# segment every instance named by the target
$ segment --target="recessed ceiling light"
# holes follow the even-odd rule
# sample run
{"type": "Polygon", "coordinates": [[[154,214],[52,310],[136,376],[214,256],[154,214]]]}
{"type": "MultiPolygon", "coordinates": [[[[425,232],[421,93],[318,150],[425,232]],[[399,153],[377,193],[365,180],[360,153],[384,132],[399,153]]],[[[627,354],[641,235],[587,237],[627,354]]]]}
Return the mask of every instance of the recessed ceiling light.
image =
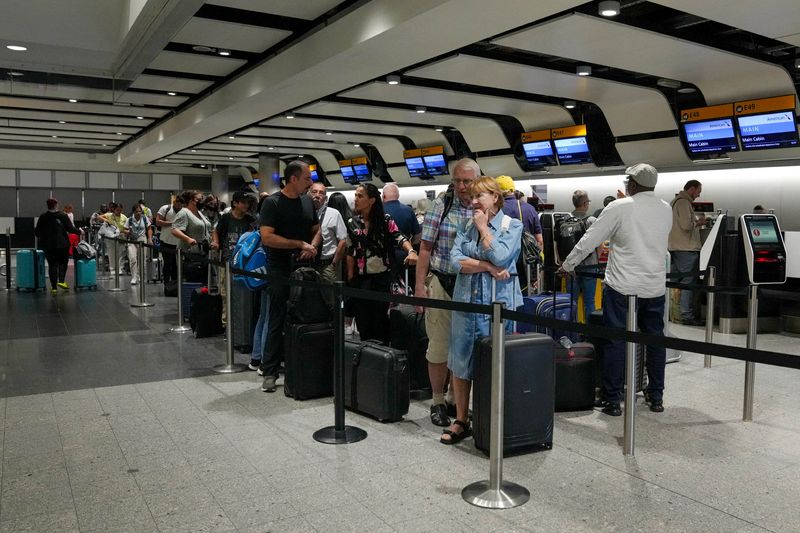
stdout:
{"type": "Polygon", "coordinates": [[[201,164],[200,167],[202,168],[206,168],[206,165],[205,164],[201,164]]]}
{"type": "Polygon", "coordinates": [[[117,135],[122,135],[122,132],[116,132],[117,135]]]}
{"type": "Polygon", "coordinates": [[[229,138],[227,139],[231,139],[231,140],[235,139],[235,136],[231,135],[227,137],[229,138]]]}
{"type": "Polygon", "coordinates": [[[685,86],[678,89],[677,88],[677,92],[683,94],[690,94],[696,92],[696,88],[691,86],[685,86]]]}
{"type": "Polygon", "coordinates": [[[145,118],[142,116],[137,116],[136,118],[139,120],[143,120],[145,118]]]}
{"type": "Polygon", "coordinates": [[[613,0],[605,0],[599,2],[598,7],[598,13],[602,16],[608,17],[612,17],[618,15],[620,11],[620,2],[613,0]]]}
{"type": "Polygon", "coordinates": [[[285,114],[285,118],[288,119],[294,119],[294,112],[288,112],[285,114]]]}
{"type": "Polygon", "coordinates": [[[269,150],[273,150],[276,148],[273,146],[269,146],[268,148],[269,150]]]}
{"type": "Polygon", "coordinates": [[[224,56],[230,56],[231,54],[230,50],[224,49],[220,49],[218,52],[219,55],[224,56]]]}
{"type": "Polygon", "coordinates": [[[445,128],[438,126],[436,128],[435,126],[435,131],[439,132],[443,132],[445,128]]]}
{"type": "Polygon", "coordinates": [[[66,122],[62,120],[58,121],[59,124],[66,124],[66,122]]]}
{"type": "Polygon", "coordinates": [[[400,83],[400,76],[396,75],[388,75],[386,79],[388,84],[391,85],[396,85],[400,83]]]}
{"type": "Polygon", "coordinates": [[[194,51],[207,53],[215,51],[215,49],[214,48],[202,45],[195,45],[191,47],[194,51]]]}
{"type": "Polygon", "coordinates": [[[176,93],[171,91],[166,93],[168,94],[166,95],[172,96],[176,96],[176,93]]]}
{"type": "Polygon", "coordinates": [[[71,98],[71,99],[67,100],[71,103],[76,103],[79,101],[76,99],[71,98]]]}
{"type": "Polygon", "coordinates": [[[102,144],[102,147],[107,147],[107,144],[102,144]]]}
{"type": "Polygon", "coordinates": [[[426,112],[426,107],[422,106],[416,106],[415,110],[416,110],[417,113],[421,114],[426,112]]]}
{"type": "Polygon", "coordinates": [[[356,143],[355,144],[354,142],[353,147],[358,148],[360,147],[360,144],[356,143]]]}
{"type": "Polygon", "coordinates": [[[26,51],[27,47],[19,45],[7,45],[6,48],[13,51],[26,51]]]}
{"type": "Polygon", "coordinates": [[[169,162],[169,159],[166,158],[162,160],[165,162],[169,162]]]}
{"type": "Polygon", "coordinates": [[[576,106],[576,101],[572,100],[566,100],[563,105],[567,109],[574,109],[576,106]]]}
{"type": "Polygon", "coordinates": [[[333,134],[333,132],[331,131],[325,131],[325,135],[328,135],[329,136],[333,134]]]}
{"type": "Polygon", "coordinates": [[[54,138],[58,138],[58,136],[57,135],[53,135],[50,137],[54,138]]]}
{"type": "Polygon", "coordinates": [[[800,69],[800,58],[796,59],[794,64],[796,69],[797,68],[800,69]]]}
{"type": "Polygon", "coordinates": [[[195,149],[191,149],[191,152],[194,153],[198,150],[195,149]]]}
{"type": "Polygon", "coordinates": [[[24,73],[15,71],[10,71],[7,73],[11,76],[17,77],[24,76],[24,73]]]}
{"type": "Polygon", "coordinates": [[[592,70],[591,66],[584,65],[580,65],[576,67],[576,74],[579,76],[587,76],[591,75],[592,71],[592,70]]]}
{"type": "Polygon", "coordinates": [[[234,158],[231,156],[228,157],[229,160],[233,160],[234,158]]]}

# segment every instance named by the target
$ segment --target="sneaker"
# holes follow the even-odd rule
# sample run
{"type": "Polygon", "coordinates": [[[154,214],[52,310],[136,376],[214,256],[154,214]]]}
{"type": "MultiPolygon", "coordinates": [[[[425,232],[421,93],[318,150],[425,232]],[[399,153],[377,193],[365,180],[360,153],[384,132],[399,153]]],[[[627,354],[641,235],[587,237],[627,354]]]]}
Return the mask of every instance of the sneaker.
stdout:
{"type": "MultiPolygon", "coordinates": [[[[260,360],[251,360],[249,364],[248,365],[248,369],[252,371],[259,371],[260,369],[260,360]]],[[[258,374],[261,375],[263,374],[258,374]]]]}
{"type": "Polygon", "coordinates": [[[660,413],[664,411],[663,400],[653,400],[651,397],[649,392],[645,390],[644,393],[644,399],[645,403],[649,405],[650,410],[653,412],[660,413]]]}
{"type": "Polygon", "coordinates": [[[257,370],[257,374],[260,376],[264,376],[264,371],[263,367],[259,366],[259,368],[257,370]]]}
{"type": "Polygon", "coordinates": [[[271,393],[276,391],[276,377],[272,376],[265,376],[261,388],[262,391],[271,393]]]}
{"type": "Polygon", "coordinates": [[[57,289],[53,288],[52,290],[51,288],[51,292],[50,290],[52,296],[56,296],[58,292],[57,289]]]}
{"type": "Polygon", "coordinates": [[[138,280],[136,279],[132,279],[130,282],[131,285],[136,285],[138,284],[138,280]]]}
{"type": "Polygon", "coordinates": [[[65,290],[68,290],[69,288],[66,282],[60,282],[56,284],[58,285],[57,286],[65,290]]]}
{"type": "Polygon", "coordinates": [[[349,336],[353,335],[354,331],[354,327],[351,323],[351,325],[345,325],[344,330],[344,334],[348,336],[349,336]]]}
{"type": "Polygon", "coordinates": [[[601,411],[603,413],[609,416],[617,417],[623,415],[619,404],[608,403],[601,411]]]}

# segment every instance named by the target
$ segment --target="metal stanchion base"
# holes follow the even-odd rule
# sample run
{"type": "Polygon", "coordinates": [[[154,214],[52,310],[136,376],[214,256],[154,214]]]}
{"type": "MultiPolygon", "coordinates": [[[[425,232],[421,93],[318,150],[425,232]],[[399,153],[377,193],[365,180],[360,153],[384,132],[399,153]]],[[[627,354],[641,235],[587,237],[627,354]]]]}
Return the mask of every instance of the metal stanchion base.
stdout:
{"type": "Polygon", "coordinates": [[[530,492],[524,487],[508,481],[502,481],[500,490],[495,490],[490,488],[490,482],[487,480],[473,483],[465,487],[462,491],[462,498],[467,502],[478,507],[493,509],[507,509],[516,507],[522,505],[528,501],[530,497],[530,492]]]}
{"type": "Polygon", "coordinates": [[[330,444],[345,444],[354,443],[363,440],[368,436],[366,430],[351,426],[344,426],[344,430],[336,430],[335,426],[329,426],[316,431],[313,435],[314,440],[321,443],[330,444]]]}
{"type": "Polygon", "coordinates": [[[132,306],[130,307],[139,308],[151,307],[155,305],[154,303],[143,302],[141,303],[137,303],[129,304],[132,306]]]}
{"type": "Polygon", "coordinates": [[[114,287],[114,288],[105,289],[108,291],[106,292],[123,292],[128,290],[129,289],[120,287],[118,288],[114,287]]]}
{"type": "Polygon", "coordinates": [[[183,333],[191,331],[191,327],[183,325],[179,326],[175,326],[173,327],[168,331],[178,333],[183,333]]]}
{"type": "Polygon", "coordinates": [[[242,372],[247,369],[247,365],[241,364],[223,364],[212,367],[212,371],[225,374],[242,372]]]}

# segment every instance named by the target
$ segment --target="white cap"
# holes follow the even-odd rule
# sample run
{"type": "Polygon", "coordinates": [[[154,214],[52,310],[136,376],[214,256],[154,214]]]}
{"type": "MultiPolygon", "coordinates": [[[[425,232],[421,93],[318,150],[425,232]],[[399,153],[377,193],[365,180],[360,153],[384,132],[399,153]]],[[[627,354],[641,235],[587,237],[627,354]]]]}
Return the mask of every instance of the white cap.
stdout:
{"type": "Polygon", "coordinates": [[[653,188],[657,185],[658,174],[657,170],[651,165],[644,163],[640,163],[629,167],[626,169],[625,173],[637,183],[644,187],[653,188]]]}

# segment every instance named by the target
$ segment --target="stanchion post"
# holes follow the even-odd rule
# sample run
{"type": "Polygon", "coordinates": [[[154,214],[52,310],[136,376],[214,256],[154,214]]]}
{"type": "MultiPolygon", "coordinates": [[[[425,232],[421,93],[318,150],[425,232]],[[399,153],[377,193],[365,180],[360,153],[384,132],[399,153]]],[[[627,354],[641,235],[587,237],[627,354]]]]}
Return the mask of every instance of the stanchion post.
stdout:
{"type": "Polygon", "coordinates": [[[361,428],[345,425],[344,388],[344,296],[343,289],[344,285],[342,281],[337,281],[333,283],[334,299],[334,318],[333,322],[334,336],[334,396],[335,424],[318,430],[313,434],[313,438],[318,442],[326,444],[346,444],[361,441],[367,437],[367,432],[361,428]]]}
{"type": "Polygon", "coordinates": [[[503,306],[502,302],[494,301],[492,305],[492,365],[490,439],[490,471],[489,480],[475,482],[462,489],[462,498],[467,502],[478,507],[494,509],[506,509],[516,507],[529,501],[530,493],[525,487],[503,480],[504,429],[503,425],[504,409],[504,368],[505,364],[504,339],[504,325],[502,317],[503,306]]]}
{"type": "MultiPolygon", "coordinates": [[[[705,342],[709,344],[713,342],[713,328],[715,297],[715,293],[711,290],[707,292],[706,311],[705,342]]],[[[708,266],[705,274],[707,287],[711,289],[715,288],[715,280],[716,270],[714,266],[708,266]]],[[[711,355],[707,354],[704,357],[704,368],[711,368],[711,355]]]]}
{"type": "Polygon", "coordinates": [[[6,264],[6,290],[11,292],[11,228],[7,226],[6,231],[6,242],[5,246],[6,264]]]}
{"type": "MultiPolygon", "coordinates": [[[[756,349],[758,312],[758,285],[749,285],[748,318],[748,326],[746,342],[747,349],[756,349]]],[[[743,421],[753,421],[754,390],[755,368],[755,363],[747,360],[745,368],[744,397],[743,406],[743,421]]]]}
{"type": "Polygon", "coordinates": [[[132,303],[130,307],[141,308],[151,307],[155,304],[146,302],[146,287],[147,285],[145,279],[146,274],[145,255],[145,251],[144,243],[140,242],[136,242],[137,250],[139,277],[138,303],[132,303]]]}
{"type": "Polygon", "coordinates": [[[177,268],[177,294],[178,316],[178,325],[170,329],[171,332],[182,333],[188,332],[192,329],[184,324],[182,289],[183,272],[182,259],[182,254],[179,246],[175,249],[177,268]]]}
{"type": "Polygon", "coordinates": [[[119,244],[118,240],[114,238],[115,239],[108,239],[113,243],[114,249],[114,267],[115,265],[114,287],[107,290],[110,292],[122,292],[128,289],[120,287],[120,276],[119,253],[119,244]]]}
{"type": "MultiPolygon", "coordinates": [[[[633,342],[626,342],[626,381],[624,411],[624,421],[623,452],[625,456],[633,456],[635,447],[635,414],[636,374],[636,351],[637,345],[633,342]]],[[[636,295],[627,295],[627,331],[634,332],[637,330],[637,299],[636,295]]]]}
{"type": "MultiPolygon", "coordinates": [[[[228,315],[228,319],[226,323],[226,353],[225,364],[214,366],[213,371],[220,373],[226,374],[242,372],[247,369],[247,365],[234,363],[233,332],[233,315],[231,311],[232,299],[232,284],[230,268],[230,262],[225,261],[225,304],[228,315]]],[[[209,273],[213,263],[209,262],[209,273]]],[[[209,275],[209,290],[210,288],[210,273],[209,275]]]]}

